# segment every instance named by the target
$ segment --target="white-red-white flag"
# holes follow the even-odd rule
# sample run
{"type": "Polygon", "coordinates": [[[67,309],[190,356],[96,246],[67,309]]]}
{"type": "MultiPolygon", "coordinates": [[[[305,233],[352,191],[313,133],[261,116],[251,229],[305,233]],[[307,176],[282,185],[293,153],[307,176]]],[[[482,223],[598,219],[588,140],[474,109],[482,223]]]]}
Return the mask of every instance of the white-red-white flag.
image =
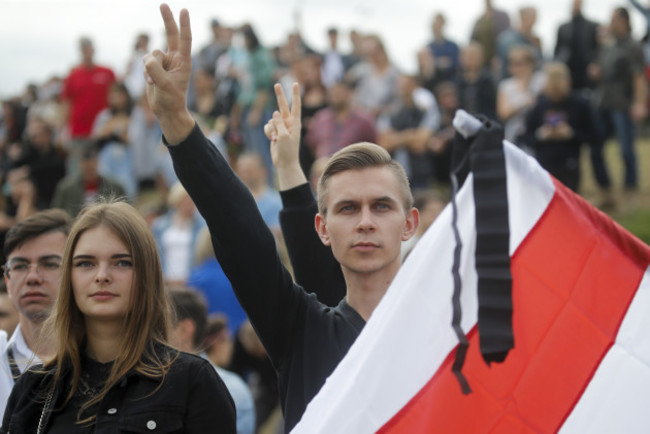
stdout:
{"type": "Polygon", "coordinates": [[[503,142],[506,161],[512,288],[514,346],[504,363],[485,364],[480,353],[477,328],[477,280],[474,255],[476,240],[474,199],[471,173],[457,195],[459,232],[463,245],[460,266],[462,282],[462,326],[470,343],[463,371],[473,391],[465,396],[451,368],[459,341],[452,328],[452,266],[455,241],[451,226],[452,211],[448,206],[412,252],[356,342],[307,409],[293,433],[534,433],[566,432],[571,433],[650,433],[650,269],[650,248],[551,177],[536,161],[508,142],[503,142]]]}

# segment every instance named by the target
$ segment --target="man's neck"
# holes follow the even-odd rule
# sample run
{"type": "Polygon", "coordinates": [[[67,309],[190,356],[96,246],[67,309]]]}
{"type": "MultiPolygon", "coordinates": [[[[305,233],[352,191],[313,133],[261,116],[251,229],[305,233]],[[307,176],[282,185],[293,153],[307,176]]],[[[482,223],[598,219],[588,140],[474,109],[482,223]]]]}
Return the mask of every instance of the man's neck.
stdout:
{"type": "Polygon", "coordinates": [[[349,116],[350,110],[350,106],[348,105],[343,105],[341,106],[332,108],[336,118],[339,121],[346,121],[349,116]]]}
{"type": "Polygon", "coordinates": [[[43,322],[36,322],[25,319],[20,322],[20,331],[28,348],[38,356],[42,360],[54,355],[54,344],[49,336],[41,335],[41,333],[43,322]]]}
{"type": "Polygon", "coordinates": [[[383,297],[400,267],[398,263],[397,267],[370,274],[366,274],[353,272],[344,268],[343,272],[347,287],[346,298],[347,303],[358,312],[365,321],[368,321],[372,313],[383,297]]]}

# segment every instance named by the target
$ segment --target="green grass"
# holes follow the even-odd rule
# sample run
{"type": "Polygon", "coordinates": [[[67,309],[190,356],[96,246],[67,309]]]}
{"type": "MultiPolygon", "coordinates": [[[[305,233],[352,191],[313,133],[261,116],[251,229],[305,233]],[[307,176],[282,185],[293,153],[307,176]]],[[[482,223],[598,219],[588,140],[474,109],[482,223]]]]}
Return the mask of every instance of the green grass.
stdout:
{"type": "Polygon", "coordinates": [[[628,215],[618,219],[618,221],[621,225],[633,233],[647,244],[650,244],[650,209],[640,208],[628,215]]]}
{"type": "MultiPolygon", "coordinates": [[[[650,138],[642,137],[637,142],[637,154],[639,166],[639,191],[632,196],[625,194],[622,186],[624,169],[620,154],[620,149],[616,141],[609,141],[604,150],[613,185],[613,195],[617,205],[615,210],[608,213],[612,218],[646,243],[650,245],[650,138]]],[[[582,157],[582,175],[580,193],[589,201],[596,202],[599,198],[599,192],[593,176],[588,152],[585,148],[582,157]]]]}

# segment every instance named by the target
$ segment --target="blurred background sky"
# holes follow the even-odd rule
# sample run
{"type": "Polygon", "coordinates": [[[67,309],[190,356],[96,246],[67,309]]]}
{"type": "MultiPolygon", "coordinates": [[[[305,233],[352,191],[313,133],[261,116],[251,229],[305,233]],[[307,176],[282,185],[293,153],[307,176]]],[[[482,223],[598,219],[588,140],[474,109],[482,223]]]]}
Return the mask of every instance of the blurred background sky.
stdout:
{"type": "MultiPolygon", "coordinates": [[[[183,6],[189,10],[193,29],[193,51],[197,51],[210,40],[210,19],[216,18],[225,25],[236,26],[248,22],[253,25],[263,44],[267,46],[277,45],[285,40],[288,33],[295,29],[298,15],[302,36],[313,49],[322,50],[326,45],[326,29],[331,26],[339,27],[341,48],[345,53],[349,47],[347,35],[351,28],[382,35],[392,61],[407,72],[416,72],[415,52],[431,39],[430,23],[435,12],[442,11],[447,17],[447,35],[461,46],[467,43],[473,24],[484,9],[484,0],[177,0],[169,0],[169,4],[176,15],[183,6]]],[[[20,94],[28,82],[41,83],[53,75],[64,76],[79,61],[78,38],[84,34],[94,41],[96,62],[110,67],[119,75],[123,74],[138,32],[148,32],[151,38],[150,49],[159,48],[164,44],[163,28],[158,9],[160,0],[0,0],[0,98],[20,94]]],[[[517,9],[529,4],[538,8],[537,33],[542,37],[545,54],[549,55],[554,48],[557,26],[570,18],[571,0],[492,0],[495,6],[509,13],[513,22],[517,20],[517,9]]],[[[606,24],[614,7],[628,5],[627,0],[584,0],[583,11],[588,18],[606,24]]],[[[645,32],[645,19],[630,7],[634,36],[640,38],[645,32]]],[[[639,0],[644,4],[650,4],[649,0],[639,0]]]]}

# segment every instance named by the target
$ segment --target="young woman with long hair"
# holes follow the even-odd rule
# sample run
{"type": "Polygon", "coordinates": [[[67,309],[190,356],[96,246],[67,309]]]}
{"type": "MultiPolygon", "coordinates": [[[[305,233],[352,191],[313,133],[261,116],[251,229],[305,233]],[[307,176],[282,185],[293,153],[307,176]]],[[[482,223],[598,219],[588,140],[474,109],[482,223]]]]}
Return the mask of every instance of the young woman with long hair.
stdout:
{"type": "Polygon", "coordinates": [[[19,378],[9,399],[0,433],[44,432],[53,433],[153,432],[178,433],[235,433],[235,409],[229,393],[211,365],[199,357],[177,351],[167,344],[169,310],[165,296],[161,266],[154,240],[144,220],[134,208],[123,202],[107,202],[90,206],[83,211],[74,224],[66,244],[63,261],[59,295],[49,329],[54,335],[57,345],[56,355],[42,367],[28,371],[19,378]]]}

